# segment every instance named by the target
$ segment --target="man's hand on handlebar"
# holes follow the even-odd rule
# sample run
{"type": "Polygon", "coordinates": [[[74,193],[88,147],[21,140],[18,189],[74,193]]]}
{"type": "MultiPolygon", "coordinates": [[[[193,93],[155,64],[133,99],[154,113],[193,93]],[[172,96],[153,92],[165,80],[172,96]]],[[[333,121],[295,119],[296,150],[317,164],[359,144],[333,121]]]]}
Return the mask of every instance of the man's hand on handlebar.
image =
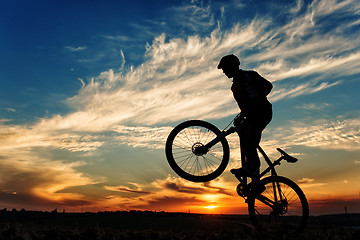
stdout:
{"type": "Polygon", "coordinates": [[[241,112],[234,118],[234,126],[238,127],[238,125],[239,127],[241,123],[246,119],[245,115],[241,112]]]}

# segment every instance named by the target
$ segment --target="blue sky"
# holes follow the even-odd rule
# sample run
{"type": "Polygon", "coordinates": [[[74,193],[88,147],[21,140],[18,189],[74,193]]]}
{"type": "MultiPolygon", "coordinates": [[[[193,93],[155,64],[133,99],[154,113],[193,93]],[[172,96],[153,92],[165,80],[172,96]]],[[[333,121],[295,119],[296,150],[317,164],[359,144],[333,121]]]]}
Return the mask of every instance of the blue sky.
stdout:
{"type": "MultiPolygon", "coordinates": [[[[279,156],[274,149],[280,146],[301,159],[296,165],[282,164],[278,171],[301,185],[308,197],[313,214],[340,212],[347,206],[349,211],[359,212],[360,180],[358,174],[360,166],[360,106],[359,102],[360,72],[359,3],[352,1],[319,0],[313,1],[272,1],[130,1],[126,3],[122,1],[2,1],[0,5],[0,136],[1,142],[0,207],[35,209],[66,209],[77,212],[82,206],[91,211],[104,210],[141,209],[175,211],[206,211],[202,208],[210,204],[218,206],[217,211],[225,213],[244,213],[246,205],[235,196],[236,181],[227,171],[219,178],[207,184],[195,184],[179,179],[167,164],[164,154],[164,145],[167,135],[176,124],[187,119],[206,119],[223,129],[239,111],[230,91],[231,82],[216,67],[221,56],[232,53],[240,57],[242,69],[254,69],[273,83],[274,88],[269,97],[274,106],[274,118],[264,133],[261,146],[273,157],[279,156]]],[[[229,169],[240,165],[237,139],[232,135],[229,140],[232,149],[229,169]]]]}

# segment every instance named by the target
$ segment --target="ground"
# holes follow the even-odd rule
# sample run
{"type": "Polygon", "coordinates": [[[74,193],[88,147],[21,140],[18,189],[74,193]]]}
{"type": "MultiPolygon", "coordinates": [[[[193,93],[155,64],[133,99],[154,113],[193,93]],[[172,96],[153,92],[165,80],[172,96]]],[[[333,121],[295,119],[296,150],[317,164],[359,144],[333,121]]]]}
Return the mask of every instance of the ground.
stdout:
{"type": "Polygon", "coordinates": [[[234,215],[210,215],[156,212],[140,212],[136,211],[122,212],[80,213],[37,212],[27,211],[4,211],[0,211],[0,240],[54,240],[58,239],[65,240],[69,239],[104,240],[150,239],[175,240],[225,240],[282,239],[290,239],[319,240],[323,239],[334,240],[355,240],[360,239],[360,214],[316,216],[310,217],[308,225],[303,234],[293,237],[277,235],[270,235],[260,232],[252,226],[248,216],[234,215]]]}

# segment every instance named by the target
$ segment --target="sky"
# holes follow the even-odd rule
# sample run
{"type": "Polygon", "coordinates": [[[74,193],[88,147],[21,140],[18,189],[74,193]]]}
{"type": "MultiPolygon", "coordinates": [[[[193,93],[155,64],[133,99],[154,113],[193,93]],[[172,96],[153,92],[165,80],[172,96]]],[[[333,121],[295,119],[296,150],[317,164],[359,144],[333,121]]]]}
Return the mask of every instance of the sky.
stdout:
{"type": "Polygon", "coordinates": [[[216,180],[205,183],[193,183],[178,177],[169,166],[164,153],[165,141],[170,131],[180,122],[190,119],[206,120],[223,129],[229,124],[239,111],[230,89],[232,82],[216,67],[221,57],[233,53],[239,57],[242,69],[255,70],[275,86],[269,96],[274,111],[273,120],[263,133],[261,145],[273,160],[281,155],[275,150],[278,146],[300,159],[297,164],[284,163],[278,167],[278,174],[296,181],[308,197],[311,215],[339,213],[360,213],[360,33],[360,2],[355,0],[273,1],[238,0],[186,1],[105,1],[40,1],[2,0],[0,7],[0,208],[37,210],[96,211],[137,210],[238,214],[247,214],[247,205],[236,193],[237,180],[229,173],[229,169],[241,166],[237,135],[228,137],[231,150],[229,166],[216,180]]]}

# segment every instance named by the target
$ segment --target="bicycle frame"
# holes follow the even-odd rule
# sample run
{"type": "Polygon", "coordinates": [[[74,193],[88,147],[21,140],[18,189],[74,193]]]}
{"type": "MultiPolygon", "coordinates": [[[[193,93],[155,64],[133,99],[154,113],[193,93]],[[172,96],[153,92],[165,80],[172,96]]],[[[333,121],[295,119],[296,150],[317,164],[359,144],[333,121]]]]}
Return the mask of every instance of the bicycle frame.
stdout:
{"type": "MultiPolygon", "coordinates": [[[[269,166],[269,167],[264,170],[260,175],[260,179],[262,177],[270,171],[272,176],[277,176],[277,174],[274,167],[277,165],[280,165],[280,163],[284,158],[283,156],[276,160],[277,161],[271,162],[271,161],[264,151],[260,146],[257,146],[258,151],[261,153],[265,161],[269,166]]],[[[203,155],[204,154],[206,154],[209,150],[212,147],[219,142],[224,138],[225,138],[229,135],[236,132],[237,131],[237,127],[231,127],[226,131],[222,131],[218,136],[202,147],[201,147],[203,155]]]]}
{"type": "Polygon", "coordinates": [[[237,128],[235,127],[230,127],[227,131],[223,131],[214,139],[202,147],[203,154],[206,154],[209,150],[212,147],[219,142],[224,138],[225,138],[229,135],[235,132],[237,128]]]}
{"type": "MultiPolygon", "coordinates": [[[[276,165],[280,165],[280,163],[284,158],[284,156],[281,156],[280,158],[273,162],[270,159],[266,154],[263,149],[259,146],[257,148],[259,152],[260,152],[268,166],[265,170],[260,173],[260,178],[264,176],[269,172],[271,172],[271,176],[273,176],[277,177],[277,174],[275,168],[276,165]]],[[[212,140],[207,144],[202,147],[202,151],[203,153],[207,153],[212,146],[213,146],[229,135],[237,131],[237,127],[231,127],[226,131],[222,131],[216,138],[212,140]]],[[[277,186],[275,186],[275,182],[273,188],[274,192],[274,196],[275,202],[278,202],[278,198],[280,198],[280,202],[282,200],[281,187],[280,189],[279,182],[277,182],[277,186]],[[278,189],[278,191],[275,190],[278,189]]],[[[260,196],[256,197],[265,204],[269,205],[270,206],[274,204],[274,202],[265,197],[260,195],[260,196]]],[[[247,177],[245,176],[234,176],[245,186],[243,187],[247,187],[247,177]]]]}

